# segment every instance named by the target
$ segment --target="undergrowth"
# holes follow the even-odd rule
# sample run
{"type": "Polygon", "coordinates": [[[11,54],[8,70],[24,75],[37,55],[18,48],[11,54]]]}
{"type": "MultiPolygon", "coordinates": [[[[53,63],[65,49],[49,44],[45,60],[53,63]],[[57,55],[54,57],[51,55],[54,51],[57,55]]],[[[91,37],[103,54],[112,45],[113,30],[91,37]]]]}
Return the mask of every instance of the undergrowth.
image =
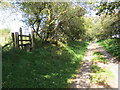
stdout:
{"type": "Polygon", "coordinates": [[[112,54],[114,56],[120,61],[120,39],[105,39],[107,40],[103,40],[99,42],[100,45],[104,47],[107,51],[108,52],[112,54]]]}

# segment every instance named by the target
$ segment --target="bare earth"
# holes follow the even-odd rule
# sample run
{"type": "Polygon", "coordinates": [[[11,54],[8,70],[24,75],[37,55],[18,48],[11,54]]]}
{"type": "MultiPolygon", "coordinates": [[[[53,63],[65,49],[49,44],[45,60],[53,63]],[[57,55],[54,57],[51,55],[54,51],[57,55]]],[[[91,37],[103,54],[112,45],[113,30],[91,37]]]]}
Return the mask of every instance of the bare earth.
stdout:
{"type": "Polygon", "coordinates": [[[91,62],[93,57],[92,54],[92,52],[100,51],[105,57],[109,62],[107,64],[99,63],[97,64],[99,67],[108,68],[108,71],[111,71],[113,73],[114,77],[113,79],[106,83],[109,85],[110,89],[109,87],[109,90],[112,90],[112,88],[118,88],[118,63],[117,61],[113,56],[108,53],[100,46],[96,43],[90,43],[89,47],[88,45],[88,50],[84,59],[84,61],[80,69],[80,72],[77,74],[75,79],[73,79],[73,83],[71,88],[105,88],[107,89],[108,87],[105,87],[104,85],[100,85],[92,84],[90,82],[91,66],[92,62],[91,62]]]}

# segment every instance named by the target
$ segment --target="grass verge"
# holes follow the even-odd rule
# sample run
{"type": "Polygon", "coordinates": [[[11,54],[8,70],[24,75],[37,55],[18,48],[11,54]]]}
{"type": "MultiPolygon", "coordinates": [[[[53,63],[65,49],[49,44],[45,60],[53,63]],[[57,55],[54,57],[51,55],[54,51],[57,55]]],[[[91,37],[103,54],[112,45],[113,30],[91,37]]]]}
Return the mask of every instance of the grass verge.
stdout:
{"type": "Polygon", "coordinates": [[[100,41],[99,44],[104,47],[107,51],[108,52],[112,54],[114,56],[120,61],[120,39],[105,39],[107,40],[100,41]]]}
{"type": "Polygon", "coordinates": [[[39,48],[38,48],[31,52],[26,52],[22,50],[18,50],[12,49],[3,51],[2,58],[3,62],[3,68],[2,66],[3,71],[2,76],[3,74],[3,84],[2,82],[3,88],[68,88],[69,84],[71,83],[70,80],[75,73],[75,71],[77,68],[77,67],[82,60],[86,51],[88,43],[84,42],[76,41],[75,42],[71,42],[66,45],[61,43],[61,47],[58,47],[54,45],[49,44],[45,45],[40,45],[39,48]]]}

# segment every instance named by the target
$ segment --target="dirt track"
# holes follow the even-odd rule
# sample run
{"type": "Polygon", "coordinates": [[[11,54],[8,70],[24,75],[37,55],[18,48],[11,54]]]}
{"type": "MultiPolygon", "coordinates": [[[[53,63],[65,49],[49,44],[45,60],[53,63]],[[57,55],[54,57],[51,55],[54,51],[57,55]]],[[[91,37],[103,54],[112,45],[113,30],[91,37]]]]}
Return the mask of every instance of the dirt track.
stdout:
{"type": "Polygon", "coordinates": [[[80,71],[77,75],[75,79],[73,79],[72,89],[73,88],[105,88],[104,86],[100,85],[95,85],[94,83],[94,85],[90,83],[90,79],[91,65],[93,63],[91,63],[93,56],[92,57],[92,52],[100,51],[98,52],[101,52],[105,57],[107,61],[108,59],[108,63],[106,64],[104,64],[98,63],[99,66],[106,67],[110,69],[107,71],[111,71],[114,75],[116,77],[112,79],[114,80],[109,80],[111,81],[106,83],[112,88],[110,89],[114,88],[118,88],[118,63],[113,56],[106,52],[105,49],[104,49],[96,43],[90,43],[90,46],[89,44],[88,49],[85,56],[83,61],[84,61],[81,67],[80,66],[80,71]]]}

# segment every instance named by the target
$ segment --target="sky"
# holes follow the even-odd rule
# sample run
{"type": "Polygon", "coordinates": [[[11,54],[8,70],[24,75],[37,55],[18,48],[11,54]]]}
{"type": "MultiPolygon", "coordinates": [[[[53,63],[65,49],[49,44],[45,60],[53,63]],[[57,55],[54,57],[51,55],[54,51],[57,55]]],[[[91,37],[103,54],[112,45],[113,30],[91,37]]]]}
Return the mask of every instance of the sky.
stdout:
{"type": "Polygon", "coordinates": [[[94,6],[97,5],[99,5],[99,3],[87,4],[85,2],[81,2],[80,5],[81,6],[86,9],[87,13],[86,12],[85,16],[89,16],[96,17],[96,15],[97,11],[94,10],[94,6]]]}
{"type": "MultiPolygon", "coordinates": [[[[15,10],[13,9],[3,10],[5,9],[0,9],[0,29],[5,29],[6,28],[11,30],[11,32],[18,32],[20,28],[20,27],[24,28],[25,24],[21,21],[23,17],[22,18],[22,13],[20,12],[15,12],[15,10]]],[[[26,33],[27,31],[25,29],[23,33],[26,33]]],[[[29,33],[27,33],[27,34],[28,34],[29,33]]]]}
{"type": "Polygon", "coordinates": [[[15,13],[11,10],[6,10],[0,9],[1,14],[0,12],[0,19],[1,17],[0,22],[0,29],[7,28],[16,30],[15,29],[23,24],[22,23],[22,22],[19,20],[23,18],[22,17],[21,13],[15,13]]]}

